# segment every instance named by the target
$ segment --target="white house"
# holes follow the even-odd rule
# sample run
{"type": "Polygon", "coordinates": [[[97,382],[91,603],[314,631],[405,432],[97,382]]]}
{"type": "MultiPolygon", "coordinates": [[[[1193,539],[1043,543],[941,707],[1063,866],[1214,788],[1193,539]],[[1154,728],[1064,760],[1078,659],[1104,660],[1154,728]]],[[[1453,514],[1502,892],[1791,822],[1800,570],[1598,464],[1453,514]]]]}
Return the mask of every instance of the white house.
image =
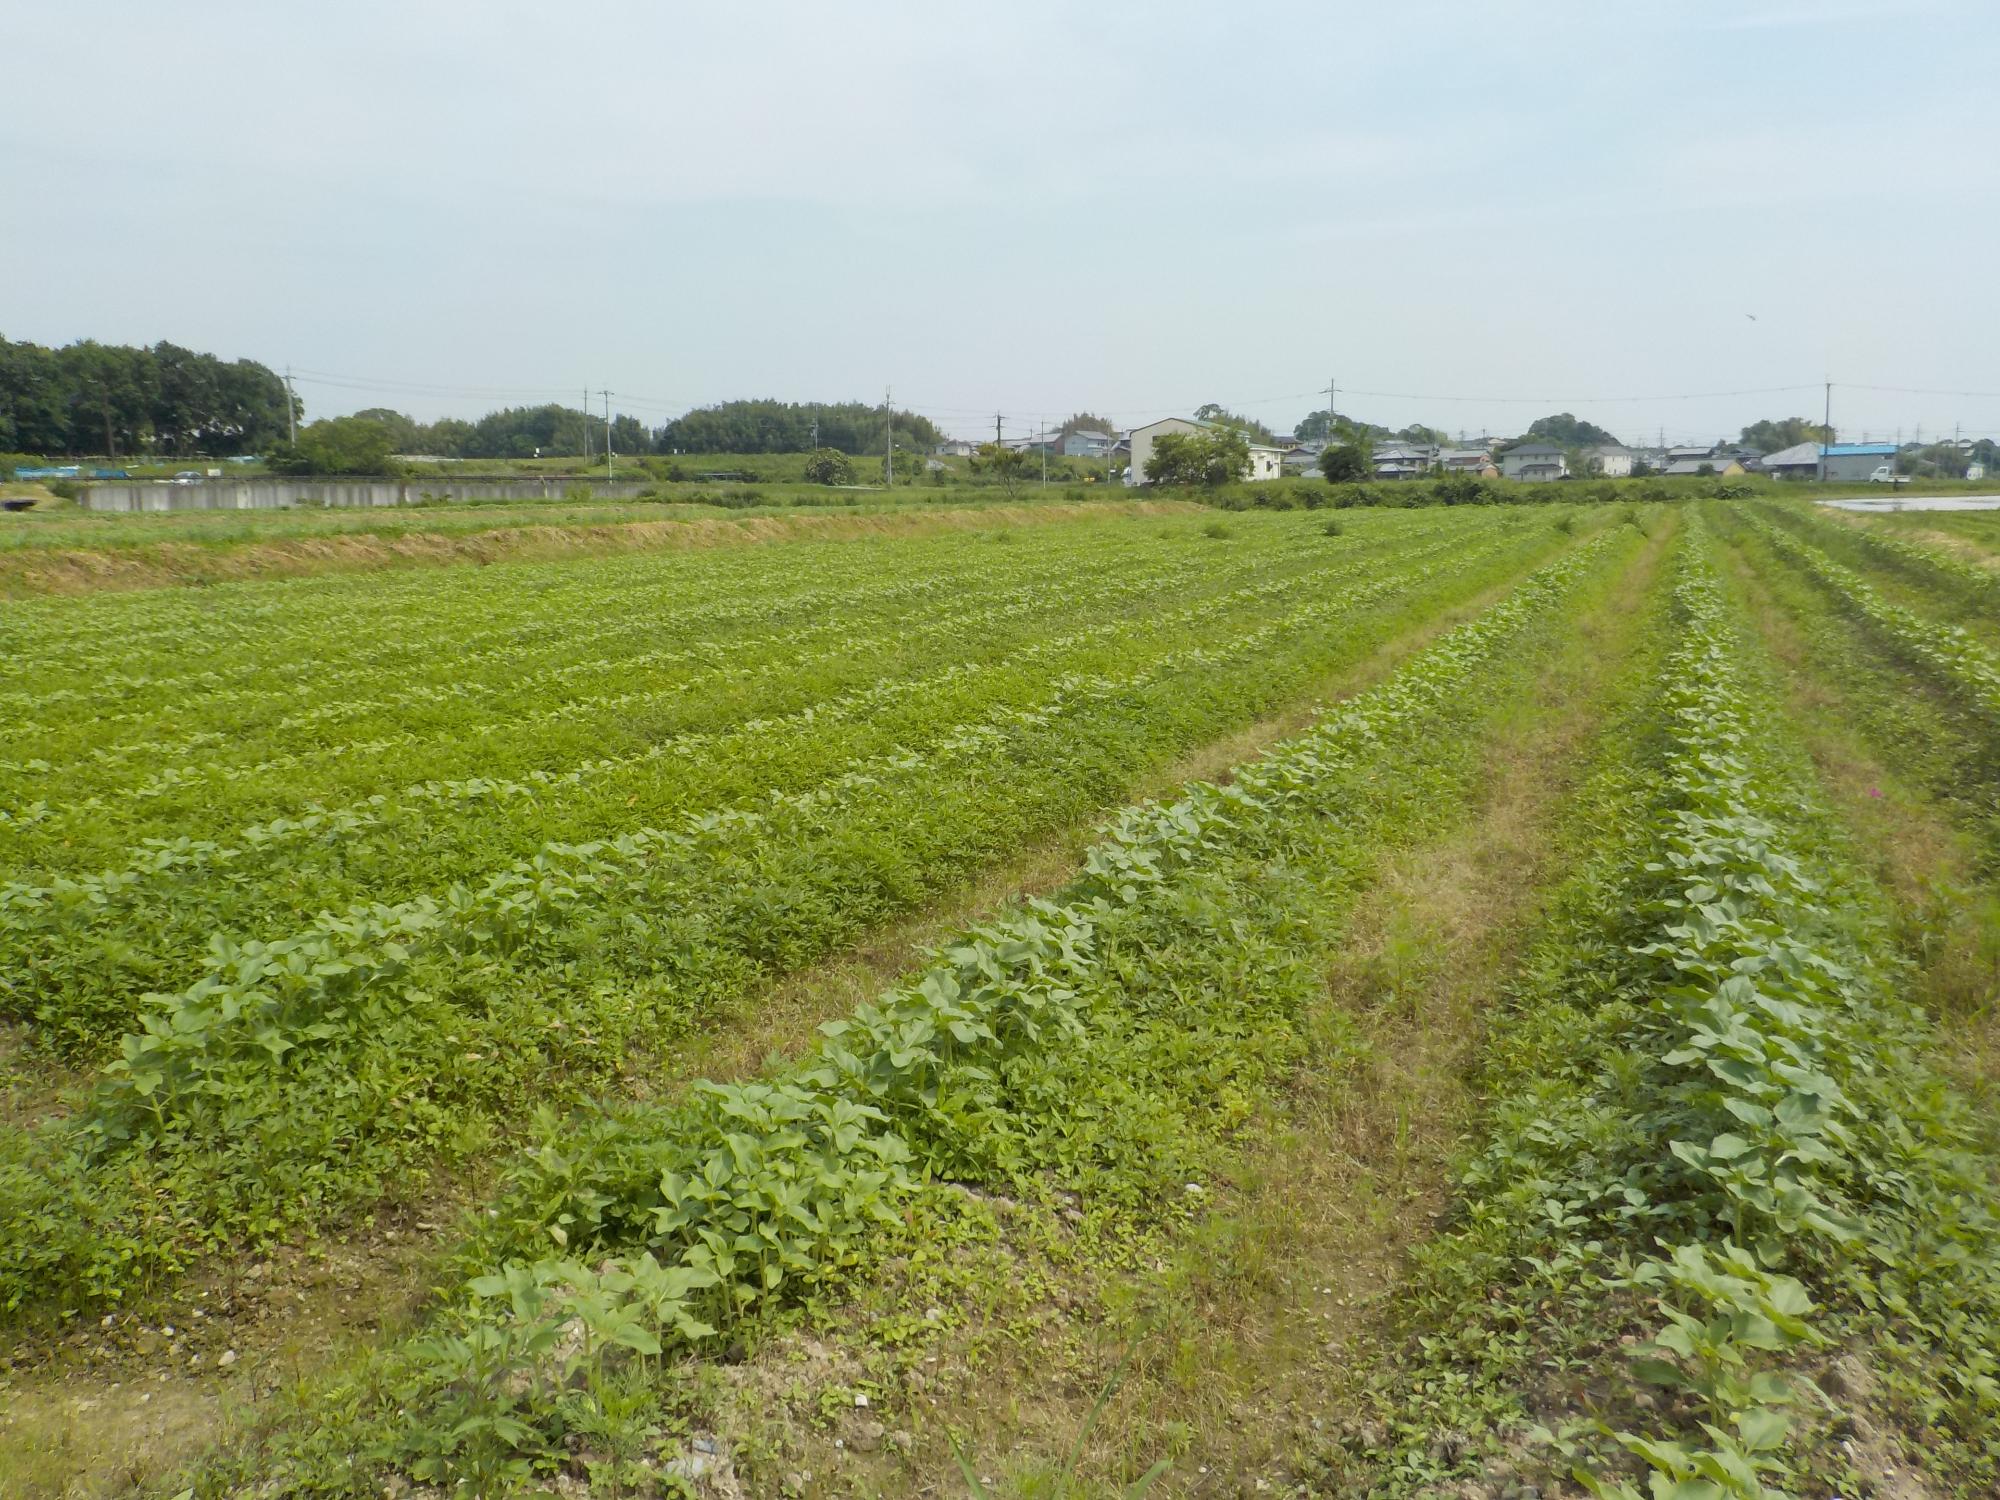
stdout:
{"type": "Polygon", "coordinates": [[[1634,456],[1632,450],[1619,444],[1599,444],[1585,451],[1585,459],[1591,473],[1607,478],[1622,478],[1631,476],[1634,465],[1634,456]]]}
{"type": "Polygon", "coordinates": [[[1554,480],[1567,477],[1569,472],[1564,450],[1557,445],[1541,442],[1527,442],[1508,450],[1500,459],[1504,478],[1531,481],[1554,480]]]}
{"type": "MultiPolygon", "coordinates": [[[[1145,471],[1157,438],[1172,433],[1195,433],[1213,428],[1216,424],[1193,419],[1167,418],[1132,429],[1129,435],[1130,463],[1126,478],[1128,485],[1146,484],[1145,471]]],[[[1255,482],[1273,480],[1281,477],[1285,449],[1253,442],[1249,446],[1249,464],[1242,478],[1255,482]]]]}

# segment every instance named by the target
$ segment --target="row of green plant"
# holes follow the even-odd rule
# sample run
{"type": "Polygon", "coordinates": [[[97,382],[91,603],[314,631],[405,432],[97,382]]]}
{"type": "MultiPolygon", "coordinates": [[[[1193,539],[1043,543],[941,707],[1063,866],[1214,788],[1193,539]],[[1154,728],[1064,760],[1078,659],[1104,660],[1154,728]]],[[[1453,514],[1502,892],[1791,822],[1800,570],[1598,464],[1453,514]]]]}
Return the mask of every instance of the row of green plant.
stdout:
{"type": "Polygon", "coordinates": [[[1991,620],[1995,606],[2000,606],[2000,572],[1958,555],[1912,541],[1871,524],[1842,524],[1799,505],[1759,507],[1759,513],[1836,557],[1845,558],[1867,569],[1883,570],[1912,584],[1926,596],[1962,613],[1963,618],[1991,620]]]}
{"type": "Polygon", "coordinates": [[[1456,1473],[1565,1471],[1597,1496],[1766,1500],[1878,1482],[1838,1440],[1845,1415],[1814,1379],[1841,1351],[1873,1375],[1848,1380],[1847,1399],[1879,1381],[1873,1412],[1926,1437],[1934,1478],[1983,1495],[2000,1479],[2000,1222],[1993,1213],[1995,1162],[1979,1153],[1968,1112],[1927,1063],[1928,1021],[1900,995],[1906,972],[1892,955],[1881,899],[1856,870],[1749,664],[1698,528],[1676,589],[1677,635],[1649,723],[1627,731],[1635,755],[1607,765],[1576,809],[1575,835],[1590,855],[1563,891],[1514,991],[1491,1063],[1488,1143],[1468,1162],[1451,1227],[1422,1253],[1408,1314],[1410,1365],[1376,1390],[1397,1441],[1380,1477],[1398,1494],[1456,1473]]]}
{"type": "MultiPolygon", "coordinates": [[[[1167,610],[1170,595],[1129,619],[1118,616],[1003,653],[1010,639],[986,619],[977,657],[915,678],[897,678],[778,717],[690,733],[631,756],[531,781],[424,784],[393,799],[259,826],[234,843],[185,839],[140,850],[122,866],[93,875],[0,885],[0,955],[12,961],[13,980],[0,980],[0,1006],[36,1022],[43,1042],[83,1061],[136,1020],[147,991],[181,989],[215,958],[214,935],[310,934],[311,914],[432,900],[458,883],[475,890],[547,844],[589,844],[624,829],[703,824],[718,807],[737,805],[769,818],[802,797],[822,821],[833,811],[816,789],[851,786],[866,803],[905,794],[915,778],[966,794],[983,764],[953,750],[991,754],[989,722],[1027,733],[1020,715],[1062,704],[1057,732],[1089,734],[1092,723],[1125,719],[1143,692],[1163,734],[1181,711],[1161,684],[1179,675],[1212,676],[1210,641],[1222,641],[1228,658],[1255,662],[1246,684],[1300,680],[1327,651],[1317,628],[1490,561],[1501,548],[1490,538],[1441,539],[1390,558],[1365,552],[1367,583],[1328,590],[1357,567],[1344,563],[1245,585],[1167,610]]],[[[1134,743],[1124,753],[1151,756],[1160,747],[1134,743]]]]}
{"type": "Polygon", "coordinates": [[[1986,719],[2000,726],[2000,661],[1963,628],[1929,618],[1882,596],[1862,575],[1830,558],[1824,551],[1786,529],[1779,528],[1760,512],[1749,518],[1776,552],[1803,570],[1834,597],[1841,607],[1886,641],[1902,657],[1986,719]]]}
{"type": "MultiPolygon", "coordinates": [[[[1738,509],[1716,514],[1717,537],[1727,544],[1734,576],[1771,629],[1783,632],[1782,649],[1794,654],[1815,703],[1826,705],[1839,739],[1850,739],[1901,785],[1924,796],[1972,836],[1971,859],[1990,868],[2000,844],[2000,743],[1990,722],[1953,693],[1932,689],[1885,636],[1857,624],[1833,593],[1778,552],[1738,509]]],[[[1937,887],[1907,919],[1922,933],[1906,943],[1928,953],[1940,939],[1928,926],[1954,912],[1965,894],[1948,884],[1937,887]]],[[[1871,788],[1891,797],[1889,788],[1871,788]]]]}
{"type": "Polygon", "coordinates": [[[1311,600],[1217,642],[1202,636],[1124,676],[1071,682],[1066,699],[1002,710],[922,748],[898,748],[805,791],[585,845],[553,845],[475,885],[394,905],[359,903],[277,942],[216,933],[202,980],[155,1001],[85,1109],[0,1148],[0,1281],[11,1304],[63,1290],[69,1300],[118,1298],[212,1248],[272,1237],[420,1181],[433,1166],[477,1153],[530,1097],[561,1098],[614,1078],[636,1050],[660,1050],[701,1018],[1014,851],[1022,839],[1100,808],[1146,769],[1296,695],[1312,680],[1449,602],[1509,576],[1562,539],[1549,531],[1433,560],[1415,576],[1388,573],[1311,600]]]}
{"type": "Polygon", "coordinates": [[[1496,605],[1417,655],[1395,675],[1231,777],[1119,815],[1066,888],[947,942],[927,971],[830,1027],[814,1055],[762,1082],[702,1087],[674,1104],[614,1106],[565,1119],[549,1114],[463,1258],[478,1274],[429,1336],[325,1391],[273,1440],[205,1472],[198,1493],[218,1492],[253,1471],[278,1493],[362,1493],[393,1467],[489,1493],[570,1467],[572,1445],[591,1446],[609,1488],[619,1450],[652,1458],[665,1431],[659,1361],[682,1351],[715,1349],[840,1288],[889,1253],[943,1256],[981,1211],[961,1184],[1047,1199],[1066,1192],[1172,1218],[1189,1213],[1186,1183],[1210,1174],[1244,1105],[1303,1059],[1301,1019],[1318,999],[1344,911],[1382,853],[1451,818],[1479,773],[1477,726],[1554,642],[1581,593],[1631,553],[1637,534],[1627,529],[1572,548],[1496,605]],[[358,1469],[335,1456],[360,1450],[374,1461],[358,1469]]]}
{"type": "Polygon", "coordinates": [[[1972,560],[1992,561],[2000,551],[2000,509],[1952,511],[1910,508],[1879,514],[1870,519],[1873,525],[1890,532],[1925,532],[1965,544],[1972,560]]]}
{"type": "MultiPolygon", "coordinates": [[[[939,649],[994,654],[1078,615],[1091,598],[1105,598],[1113,618],[1230,588],[1248,579],[1294,577],[1411,543],[1392,528],[1361,528],[1337,549],[1274,526],[1257,528],[1228,550],[1191,544],[1193,526],[1111,540],[1092,533],[1045,548],[972,547],[941,558],[932,546],[834,549],[811,560],[844,586],[802,596],[790,588],[768,609],[758,602],[793,576],[775,547],[746,575],[739,557],[717,558],[717,571],[738,586],[718,599],[702,570],[648,566],[636,591],[628,570],[602,565],[629,583],[623,591],[601,588],[574,568],[525,570],[515,581],[526,602],[494,602],[472,569],[433,590],[449,600],[435,629],[374,627],[371,589],[304,590],[292,607],[304,622],[350,606],[364,675],[379,636],[481,640],[480,610],[518,620],[489,661],[467,665],[446,649],[385,674],[385,682],[434,690],[459,676],[497,685],[535,675],[537,660],[600,673],[636,656],[654,667],[611,678],[602,689],[435,704],[418,713],[406,706],[326,733],[310,722],[274,734],[271,721],[318,697],[313,673],[289,673],[279,689],[238,703],[190,683],[167,699],[164,722],[181,728],[182,757],[154,764],[141,751],[110,765],[91,736],[99,702],[62,702],[73,754],[68,769],[18,764],[4,794],[23,863],[77,871],[116,862],[122,846],[154,838],[226,836],[240,826],[397,791],[414,781],[512,777],[609,755],[640,753],[686,729],[808,706],[817,697],[937,662],[939,649]],[[593,641],[597,620],[659,617],[658,590],[686,583],[700,613],[682,623],[671,609],[658,623],[666,643],[645,633],[593,641]],[[1000,609],[1002,630],[977,629],[980,609],[1000,609]]],[[[136,659],[177,638],[194,659],[257,657],[255,649],[207,639],[146,599],[123,610],[136,659]]],[[[279,605],[291,596],[262,589],[232,594],[217,613],[279,605]]],[[[307,640],[280,641],[268,658],[284,663],[315,659],[307,640]]],[[[326,670],[344,673],[339,651],[327,650],[326,670]]],[[[381,583],[393,601],[406,590],[381,583]]]]}
{"type": "MultiPolygon", "coordinates": [[[[922,596],[873,601],[844,618],[836,608],[808,623],[598,659],[589,655],[543,671],[519,670],[504,684],[477,680],[408,689],[389,702],[322,704],[263,727],[271,747],[253,760],[259,725],[283,700],[256,703],[243,722],[230,722],[234,708],[206,699],[200,710],[219,724],[169,746],[134,744],[122,753],[94,750],[89,755],[101,792],[73,769],[59,772],[65,791],[59,808],[17,811],[15,823],[34,832],[28,847],[71,853],[79,822],[163,823],[188,836],[190,802],[212,815],[245,801],[224,784],[271,780],[296,795],[299,768],[335,763],[351,777],[358,761],[404,752],[385,768],[390,774],[431,773],[416,784],[457,779],[496,780],[517,764],[524,780],[573,754],[622,745],[629,763],[712,727],[809,712],[845,687],[851,695],[881,691],[911,665],[932,666],[947,659],[1004,660],[1008,646],[1037,643],[1052,626],[1074,615],[1077,588],[1102,596],[1116,620],[1159,599],[1202,598],[1248,569],[1202,574],[1168,568],[1115,579],[1036,579],[972,597],[959,608],[937,608],[922,596]],[[380,719],[344,740],[328,744],[323,729],[364,710],[380,719]],[[222,741],[238,748],[237,758],[218,759],[212,747],[222,741]],[[454,779],[448,772],[461,765],[476,774],[454,779]],[[566,686],[600,690],[560,692],[566,686]]],[[[1270,570],[1287,579],[1314,561],[1308,554],[1275,562],[1270,570]]],[[[310,695],[318,684],[307,682],[290,696],[310,695]]]]}
{"type": "MultiPolygon", "coordinates": [[[[435,656],[478,647],[560,610],[576,614],[576,627],[665,625],[707,602],[725,619],[820,590],[892,583],[946,587],[976,582],[983,568],[1020,569],[1043,547],[1057,560],[1144,556],[1188,532],[1184,519],[1164,516],[1155,527],[1129,525],[1130,516],[1049,512],[1059,525],[1020,528],[1010,538],[1037,542],[1010,559],[987,546],[999,535],[893,526],[880,547],[856,548],[839,539],[792,538],[783,548],[727,547],[680,551],[667,533],[660,548],[589,558],[510,562],[504,567],[309,574],[206,591],[159,589],[18,600],[0,621],[0,677],[38,693],[126,696],[135,676],[229,681],[244,671],[283,673],[305,661],[405,660],[426,667],[435,656]]],[[[163,520],[196,532],[200,523],[284,523],[284,515],[194,513],[177,517],[92,517],[101,522],[163,520]]]]}
{"type": "MultiPolygon", "coordinates": [[[[535,712],[581,714],[595,709],[602,720],[645,706],[643,695],[613,689],[677,687],[684,668],[723,673],[741,652],[749,669],[847,645],[851,655],[893,641],[920,608],[943,618],[925,628],[947,628],[950,619],[987,607],[1051,605],[1065,588],[1120,594],[1134,573],[1162,572],[1164,586],[1227,566],[1195,563],[1160,547],[1151,567],[1135,566],[1131,557],[1082,557],[1065,567],[1029,558],[997,561],[990,578],[900,577],[879,571],[865,584],[763,612],[764,630],[750,628],[758,616],[742,606],[757,596],[746,588],[734,604],[697,613],[655,612],[635,600],[586,603],[568,596],[546,601],[536,636],[525,642],[505,638],[471,653],[446,650],[416,657],[404,672],[383,672],[375,662],[294,677],[270,691],[261,685],[168,693],[155,711],[122,723],[81,711],[82,704],[58,704],[46,725],[25,724],[12,748],[38,763],[12,762],[8,770],[56,772],[67,794],[79,797],[98,785],[128,785],[137,759],[171,770],[206,765],[220,746],[251,765],[300,748],[327,754],[385,734],[407,736],[535,712]]],[[[484,635],[458,614],[443,633],[478,640],[484,635]]]]}
{"type": "MultiPolygon", "coordinates": [[[[497,693],[526,680],[541,689],[614,666],[635,672],[696,660],[700,649],[686,638],[695,627],[740,643],[734,632],[754,622],[783,627],[786,639],[865,630],[875,614],[930,600],[960,603],[965,591],[947,578],[933,576],[888,583],[879,578],[843,588],[789,589],[778,595],[718,595],[715,581],[695,600],[677,600],[665,611],[625,589],[566,590],[561,601],[546,601],[529,624],[502,632],[485,625],[472,632],[457,612],[427,631],[410,619],[386,642],[370,644],[338,665],[296,652],[276,660],[231,645],[224,665],[152,677],[123,670],[130,651],[114,648],[105,659],[120,664],[91,679],[52,688],[44,683],[5,694],[8,707],[49,714],[46,723],[23,717],[15,748],[29,755],[42,750],[35,738],[75,731],[74,713],[86,709],[101,738],[85,747],[100,765],[106,748],[128,739],[149,756],[174,749],[164,734],[186,717],[190,697],[198,692],[204,716],[229,715],[228,727],[286,727],[282,716],[310,707],[316,716],[295,721],[301,726],[336,721],[372,708],[408,706],[443,688],[497,693]],[[355,703],[344,695],[355,690],[374,695],[355,703]]],[[[1095,568],[1078,568],[1093,581],[1117,576],[1118,563],[1108,559],[1095,568]]],[[[745,630],[749,642],[764,638],[745,630]]]]}

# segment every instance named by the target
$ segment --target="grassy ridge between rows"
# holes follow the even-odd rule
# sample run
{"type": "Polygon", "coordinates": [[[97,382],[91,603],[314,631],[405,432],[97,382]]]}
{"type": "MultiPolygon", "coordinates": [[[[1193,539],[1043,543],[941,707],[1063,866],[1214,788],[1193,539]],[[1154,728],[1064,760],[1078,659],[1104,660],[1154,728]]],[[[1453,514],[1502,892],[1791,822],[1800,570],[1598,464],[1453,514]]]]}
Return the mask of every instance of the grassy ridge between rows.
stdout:
{"type": "Polygon", "coordinates": [[[1738,632],[1702,545],[1676,585],[1677,634],[1651,723],[1596,779],[1575,812],[1581,862],[1516,985],[1487,1073],[1494,1104],[1488,1142],[1468,1163],[1454,1225],[1422,1254],[1400,1345],[1384,1356],[1406,1367],[1373,1391],[1394,1452],[1377,1466],[1386,1493],[1411,1493],[1450,1479],[1558,1470],[1603,1497],[1685,1500],[1869,1493],[1918,1451],[1932,1481],[1968,1498],[2000,1484],[2000,1223],[1994,1216],[1996,1172],[1963,1105],[1930,1065],[1928,1020],[1905,999],[1881,896],[1858,871],[1738,632]]]}
{"type": "Polygon", "coordinates": [[[703,1087],[683,1101],[545,1121],[543,1143],[522,1159],[462,1263],[478,1274],[423,1341],[384,1353],[198,1476],[196,1493],[221,1495],[254,1476],[265,1494],[372,1494],[395,1471],[493,1494],[565,1474],[605,1486],[660,1481],[675,1424],[661,1406],[663,1365],[683,1351],[720,1348],[833,1296],[888,1254],[943,1265],[981,1215],[969,1185],[1049,1200],[1064,1192],[1172,1217],[1190,1212],[1182,1185],[1207,1173],[1254,1098],[1304,1059],[1299,1020],[1318,999],[1342,915],[1382,852],[1449,821],[1477,776],[1477,726],[1556,636],[1579,597],[1632,559],[1641,535],[1623,526],[1576,546],[1495,605],[1231,779],[1121,814],[1071,884],[943,947],[933,968],[836,1024],[806,1062],[755,1084],[703,1087]]]}

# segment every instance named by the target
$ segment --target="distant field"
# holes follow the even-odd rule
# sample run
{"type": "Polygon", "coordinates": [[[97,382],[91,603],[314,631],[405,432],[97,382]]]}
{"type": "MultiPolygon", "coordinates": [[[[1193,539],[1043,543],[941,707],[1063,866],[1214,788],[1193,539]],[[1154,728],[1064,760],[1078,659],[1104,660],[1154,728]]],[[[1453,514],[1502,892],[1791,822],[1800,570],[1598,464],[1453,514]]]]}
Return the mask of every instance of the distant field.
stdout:
{"type": "Polygon", "coordinates": [[[1870,517],[1870,523],[1894,531],[1919,537],[1927,533],[1950,538],[1994,554],[2000,561],[2000,510],[1954,512],[1932,511],[1900,511],[1870,517]]]}
{"type": "Polygon", "coordinates": [[[926,516],[950,526],[993,510],[1056,516],[1072,512],[1186,507],[1174,499],[1138,500],[1120,489],[1086,492],[1083,500],[1066,498],[1072,492],[1023,489],[1012,503],[1000,488],[835,493],[813,486],[750,490],[737,486],[712,492],[721,503],[690,501],[590,501],[478,502],[402,508],[96,513],[54,499],[30,512],[0,514],[0,598],[110,588],[142,588],[239,578],[493,559],[497,557],[685,546],[787,531],[828,533],[926,524],[926,516]]]}

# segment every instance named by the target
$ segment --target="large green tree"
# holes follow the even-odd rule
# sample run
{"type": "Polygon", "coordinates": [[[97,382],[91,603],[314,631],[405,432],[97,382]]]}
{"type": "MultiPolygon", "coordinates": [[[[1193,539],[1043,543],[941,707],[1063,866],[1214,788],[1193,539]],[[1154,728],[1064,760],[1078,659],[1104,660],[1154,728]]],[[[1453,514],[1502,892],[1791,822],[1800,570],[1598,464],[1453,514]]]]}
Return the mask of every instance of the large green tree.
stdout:
{"type": "Polygon", "coordinates": [[[1332,443],[1323,448],[1319,456],[1318,466],[1329,483],[1355,483],[1364,481],[1370,477],[1372,456],[1367,444],[1351,437],[1348,441],[1332,443]]]}
{"type": "Polygon", "coordinates": [[[1249,468],[1249,440],[1243,431],[1230,426],[1221,425],[1190,433],[1172,432],[1161,435],[1154,442],[1144,468],[1145,479],[1156,484],[1212,488],[1242,478],[1249,468]]]}
{"type": "Polygon", "coordinates": [[[266,456],[267,466],[275,473],[303,476],[387,476],[397,472],[389,429],[380,423],[358,415],[321,420],[301,429],[296,443],[273,444],[266,456]]]}
{"type": "MultiPolygon", "coordinates": [[[[811,452],[817,423],[817,444],[858,456],[883,453],[887,429],[883,405],[856,402],[804,404],[765,399],[732,401],[693,410],[654,432],[654,448],[660,452],[757,454],[811,452]]],[[[900,409],[893,416],[898,449],[932,452],[943,436],[928,418],[900,409]]]]}
{"type": "Polygon", "coordinates": [[[282,381],[266,367],[250,361],[229,361],[164,342],[148,347],[109,345],[87,340],[56,349],[0,339],[0,447],[37,454],[214,455],[253,452],[285,433],[291,403],[282,381]]]}
{"type": "Polygon", "coordinates": [[[1390,435],[1387,429],[1335,412],[1319,410],[1309,414],[1294,427],[1294,436],[1297,441],[1324,443],[1331,437],[1334,442],[1351,441],[1366,444],[1390,435]]]}
{"type": "Polygon", "coordinates": [[[1256,442],[1267,445],[1277,445],[1277,439],[1269,427],[1262,423],[1229,411],[1217,403],[1207,403],[1197,409],[1194,416],[1197,421],[1206,422],[1233,429],[1243,433],[1256,442]]]}
{"type": "Polygon", "coordinates": [[[1057,437],[1067,437],[1080,431],[1091,431],[1114,435],[1118,434],[1119,428],[1108,419],[1089,412],[1080,412],[1072,415],[1062,424],[1057,433],[1057,437]]]}
{"type": "Polygon", "coordinates": [[[807,459],[803,467],[803,477],[806,482],[827,486],[851,485],[855,476],[852,458],[836,449],[821,448],[813,452],[807,459]]]}
{"type": "Polygon", "coordinates": [[[999,481],[1011,497],[1028,464],[1028,455],[1025,450],[1009,447],[1002,443],[991,442],[980,445],[968,465],[975,475],[999,481]]]}
{"type": "Polygon", "coordinates": [[[1767,419],[1755,422],[1741,429],[1741,440],[1744,445],[1763,453],[1775,452],[1809,442],[1820,441],[1821,428],[1802,416],[1775,420],[1767,419]]]}
{"type": "Polygon", "coordinates": [[[492,412],[476,421],[458,456],[487,459],[526,459],[538,455],[582,456],[587,450],[602,451],[602,418],[555,403],[531,407],[507,408],[492,412]]]}
{"type": "Polygon", "coordinates": [[[1548,442],[1567,448],[1577,448],[1616,443],[1617,439],[1608,431],[1590,422],[1565,412],[1539,418],[1530,425],[1525,436],[1525,440],[1548,442]]]}

